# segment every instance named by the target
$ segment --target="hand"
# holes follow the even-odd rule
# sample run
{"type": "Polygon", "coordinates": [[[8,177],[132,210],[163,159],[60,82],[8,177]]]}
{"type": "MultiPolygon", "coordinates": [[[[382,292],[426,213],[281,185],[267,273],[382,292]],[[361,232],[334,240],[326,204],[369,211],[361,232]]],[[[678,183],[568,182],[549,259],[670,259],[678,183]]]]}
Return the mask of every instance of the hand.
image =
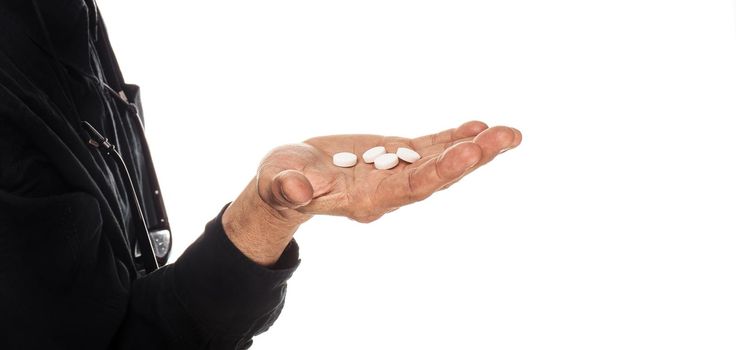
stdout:
{"type": "Polygon", "coordinates": [[[246,242],[234,238],[234,234],[227,234],[246,255],[250,256],[254,248],[245,245],[272,245],[274,239],[285,247],[298,226],[315,214],[344,216],[360,222],[371,222],[400,207],[427,198],[433,193],[448,187],[469,173],[492,160],[495,156],[519,145],[523,136],[518,130],[502,126],[490,128],[482,122],[475,121],[464,124],[457,128],[413,139],[372,135],[341,135],[312,138],[300,144],[282,146],[275,149],[266,156],[259,167],[257,177],[231,207],[244,207],[236,202],[251,203],[245,207],[259,207],[266,216],[259,219],[250,218],[250,231],[257,230],[271,238],[250,239],[246,242]],[[398,147],[408,147],[419,153],[423,158],[411,165],[402,161],[396,168],[388,170],[376,170],[372,164],[365,164],[361,158],[362,153],[375,146],[385,146],[388,152],[395,152],[398,147]],[[358,164],[351,168],[342,168],[332,165],[332,154],[345,151],[355,153],[359,158],[358,164]],[[251,198],[257,193],[258,199],[251,198]]]}
{"type": "Polygon", "coordinates": [[[298,216],[295,212],[312,215],[320,214],[345,216],[360,222],[370,222],[397,208],[426,198],[436,191],[446,188],[470,172],[493,159],[499,153],[517,146],[521,141],[521,133],[517,130],[505,127],[490,128],[480,122],[469,122],[455,129],[414,139],[368,135],[344,135],[320,137],[310,139],[301,144],[283,146],[275,149],[263,160],[258,173],[258,193],[263,200],[286,216],[298,216]],[[395,152],[398,147],[408,147],[418,152],[423,158],[412,164],[402,162],[395,168],[388,170],[376,170],[372,164],[363,163],[361,153],[375,146],[385,146],[388,152],[395,152]],[[342,168],[332,165],[332,155],[344,151],[355,153],[359,158],[358,164],[351,168],[342,168]]]}

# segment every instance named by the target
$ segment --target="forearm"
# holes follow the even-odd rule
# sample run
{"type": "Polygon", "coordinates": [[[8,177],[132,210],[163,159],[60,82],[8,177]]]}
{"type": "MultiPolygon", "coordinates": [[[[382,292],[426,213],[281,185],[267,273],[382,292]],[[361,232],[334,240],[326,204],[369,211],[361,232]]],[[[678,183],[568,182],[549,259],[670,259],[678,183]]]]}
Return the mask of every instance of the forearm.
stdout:
{"type": "Polygon", "coordinates": [[[239,196],[226,210],[222,216],[222,225],[227,236],[238,249],[251,260],[263,266],[272,266],[279,258],[286,247],[292,239],[295,232],[300,225],[309,219],[311,215],[303,214],[291,209],[279,210],[275,209],[260,197],[257,190],[257,180],[253,179],[239,196]]]}

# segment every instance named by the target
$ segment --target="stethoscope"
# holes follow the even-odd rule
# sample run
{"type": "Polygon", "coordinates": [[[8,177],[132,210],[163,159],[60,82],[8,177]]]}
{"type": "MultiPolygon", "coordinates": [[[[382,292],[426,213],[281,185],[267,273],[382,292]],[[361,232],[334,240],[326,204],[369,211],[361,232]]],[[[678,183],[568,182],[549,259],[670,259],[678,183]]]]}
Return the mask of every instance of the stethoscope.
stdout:
{"type": "MultiPolygon", "coordinates": [[[[92,148],[100,150],[104,155],[112,159],[123,172],[125,191],[134,208],[135,236],[135,245],[131,251],[136,264],[142,266],[146,273],[154,272],[158,267],[166,262],[170,254],[172,238],[167,216],[156,174],[153,170],[150,152],[145,140],[143,123],[138,108],[135,103],[129,102],[124,90],[117,91],[96,77],[82,72],[77,72],[96,82],[119,103],[135,115],[135,128],[140,137],[149,178],[153,200],[157,222],[151,227],[147,222],[146,217],[131,176],[124,159],[114,144],[87,121],[80,120],[82,128],[89,134],[88,145],[92,148]]],[[[64,68],[49,36],[47,29],[36,0],[32,0],[35,11],[51,53],[54,57],[54,69],[63,77],[70,81],[70,76],[64,68]]],[[[64,94],[69,104],[77,115],[81,116],[73,100],[69,95],[69,89],[64,82],[64,94]]]]}
{"type": "MultiPolygon", "coordinates": [[[[114,161],[123,172],[126,192],[134,206],[136,216],[135,220],[136,224],[135,230],[136,244],[133,250],[133,257],[141,262],[147,273],[157,270],[159,265],[165,263],[170,253],[171,241],[171,235],[162,198],[155,174],[151,173],[151,181],[157,188],[153,190],[156,201],[155,205],[158,212],[158,220],[156,228],[151,228],[148,224],[129,171],[122,156],[114,145],[87,121],[82,121],[83,126],[91,136],[87,143],[92,147],[98,149],[114,161]]],[[[134,104],[130,104],[125,101],[128,106],[132,106],[135,112],[140,135],[142,135],[142,125],[137,109],[134,104]]],[[[144,146],[148,168],[151,169],[150,157],[146,144],[144,146]]],[[[119,96],[116,92],[115,96],[119,96]]]]}

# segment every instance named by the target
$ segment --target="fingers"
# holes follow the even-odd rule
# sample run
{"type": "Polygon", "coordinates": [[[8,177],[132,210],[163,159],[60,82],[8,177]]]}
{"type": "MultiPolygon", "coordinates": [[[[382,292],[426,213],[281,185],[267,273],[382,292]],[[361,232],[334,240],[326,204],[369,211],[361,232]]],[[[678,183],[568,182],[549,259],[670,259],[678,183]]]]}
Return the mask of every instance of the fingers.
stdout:
{"type": "Polygon", "coordinates": [[[300,172],[296,170],[283,170],[270,179],[262,179],[267,183],[264,187],[268,189],[264,200],[273,207],[280,210],[287,209],[295,209],[306,205],[310,203],[314,194],[314,190],[308,179],[300,172]]]}
{"type": "Polygon", "coordinates": [[[378,204],[389,208],[397,207],[425,199],[445,185],[455,180],[482,160],[483,152],[482,148],[473,142],[467,141],[456,144],[449,148],[441,155],[427,161],[419,166],[397,174],[387,179],[383,188],[379,189],[378,204]]]}
{"type": "Polygon", "coordinates": [[[420,137],[411,141],[415,148],[422,148],[450,143],[464,138],[473,137],[477,135],[489,127],[484,123],[479,121],[471,121],[463,124],[460,127],[446,130],[441,132],[420,137]]]}
{"type": "Polygon", "coordinates": [[[514,128],[500,127],[495,127],[485,131],[480,135],[475,138],[474,142],[480,145],[483,151],[483,155],[478,163],[473,167],[467,170],[466,173],[456,179],[455,180],[444,185],[440,190],[448,188],[460,180],[466,175],[481,166],[488,163],[498,155],[516,147],[522,142],[522,135],[520,131],[514,128]],[[506,129],[510,129],[513,134],[513,139],[508,144],[510,135],[508,134],[506,129]]]}
{"type": "Polygon", "coordinates": [[[472,141],[481,147],[483,154],[478,166],[488,163],[499,154],[500,154],[516,147],[522,142],[522,136],[520,131],[513,128],[502,126],[497,126],[492,128],[485,130],[476,136],[472,141]]]}
{"type": "Polygon", "coordinates": [[[397,174],[386,180],[385,185],[380,191],[385,196],[381,200],[389,207],[397,207],[425,199],[435,192],[450,186],[472,171],[489,162],[499,154],[516,147],[520,144],[522,137],[520,131],[508,127],[501,126],[483,130],[471,141],[464,141],[454,144],[437,157],[429,159],[419,166],[397,174]]]}

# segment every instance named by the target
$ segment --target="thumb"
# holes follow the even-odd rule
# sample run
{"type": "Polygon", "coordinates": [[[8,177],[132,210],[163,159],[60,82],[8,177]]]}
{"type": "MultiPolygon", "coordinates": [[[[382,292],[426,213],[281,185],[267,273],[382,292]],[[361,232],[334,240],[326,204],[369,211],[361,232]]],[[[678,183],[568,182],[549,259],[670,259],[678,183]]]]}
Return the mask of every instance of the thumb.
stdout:
{"type": "Polygon", "coordinates": [[[268,203],[276,209],[280,210],[289,209],[295,209],[306,205],[310,203],[313,197],[314,191],[311,184],[304,174],[296,170],[283,170],[270,179],[269,193],[266,197],[268,203]]]}

